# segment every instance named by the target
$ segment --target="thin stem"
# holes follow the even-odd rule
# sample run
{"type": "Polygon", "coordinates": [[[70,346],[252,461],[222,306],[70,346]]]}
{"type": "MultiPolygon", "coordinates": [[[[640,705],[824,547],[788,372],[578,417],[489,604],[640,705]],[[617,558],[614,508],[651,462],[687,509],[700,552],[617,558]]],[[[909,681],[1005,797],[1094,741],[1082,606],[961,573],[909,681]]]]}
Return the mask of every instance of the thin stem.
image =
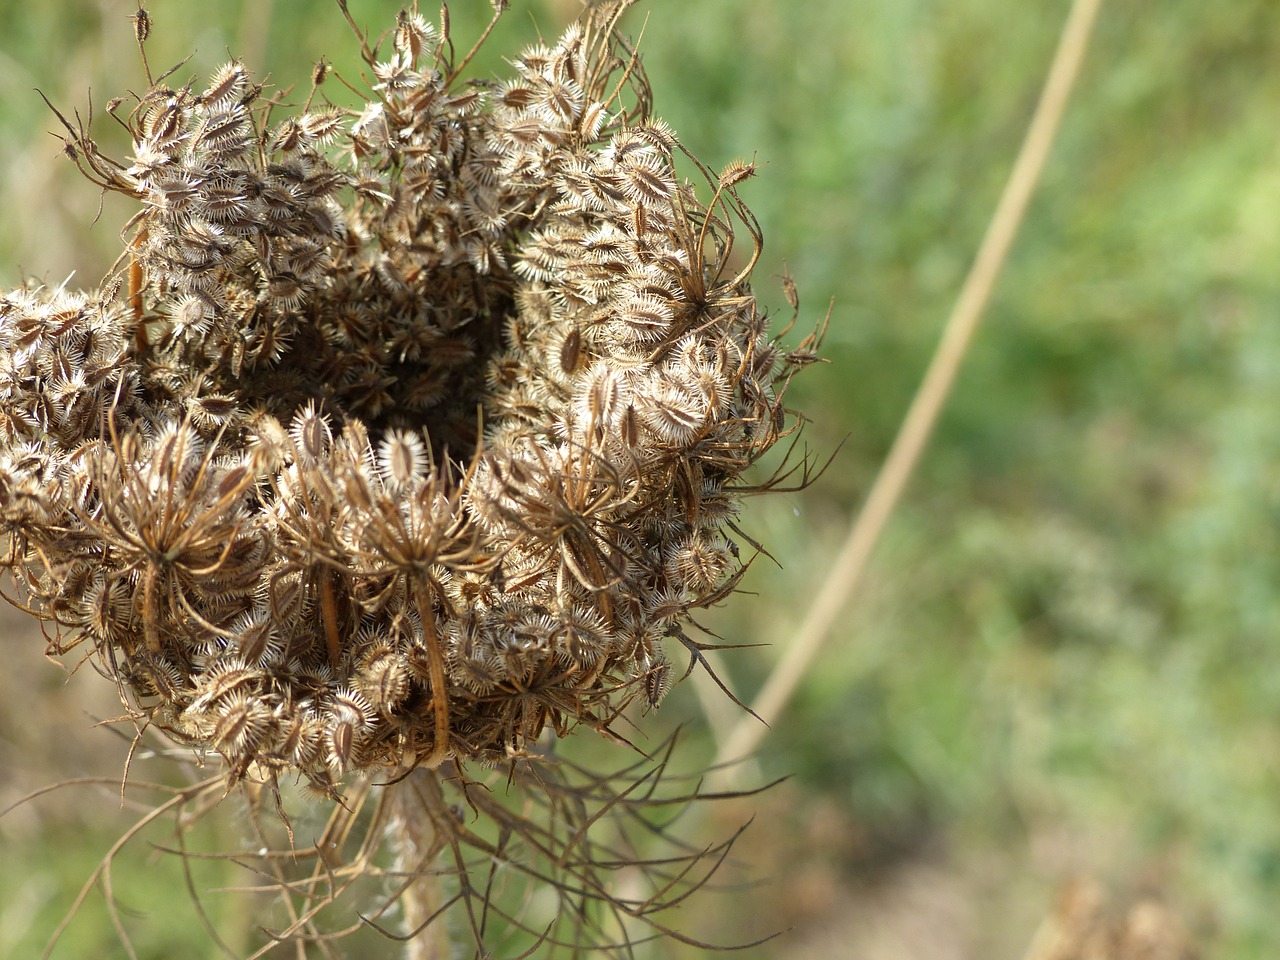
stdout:
{"type": "Polygon", "coordinates": [[[433,864],[438,849],[431,820],[419,796],[418,787],[423,780],[435,774],[419,767],[408,774],[404,780],[392,787],[394,808],[391,830],[396,851],[395,871],[411,878],[400,896],[404,934],[412,936],[406,943],[404,960],[447,960],[451,955],[446,923],[438,914],[443,900],[439,874],[433,864]]]}
{"type": "Polygon", "coordinates": [[[480,36],[460,63],[455,68],[451,69],[445,83],[446,87],[450,86],[462,73],[485,42],[501,17],[503,11],[499,6],[495,11],[490,21],[480,36]]]}
{"type": "MultiPolygon", "coordinates": [[[[795,638],[754,702],[753,709],[768,724],[779,717],[818,653],[836,619],[856,589],[870,557],[915,468],[943,408],[1042,173],[1083,60],[1101,0],[1074,0],[1067,18],[1039,100],[1009,178],[929,366],[883,466],[832,567],[795,638]]],[[[767,727],[744,715],[719,750],[717,764],[740,759],[756,749],[767,727]]]]}

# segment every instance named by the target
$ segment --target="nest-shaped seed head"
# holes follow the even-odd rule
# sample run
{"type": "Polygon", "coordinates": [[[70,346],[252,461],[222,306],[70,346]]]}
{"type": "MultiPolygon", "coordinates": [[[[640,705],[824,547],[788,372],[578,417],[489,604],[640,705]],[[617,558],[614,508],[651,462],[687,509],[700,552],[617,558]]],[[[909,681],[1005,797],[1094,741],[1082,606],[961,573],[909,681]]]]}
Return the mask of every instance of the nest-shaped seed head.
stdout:
{"type": "Polygon", "coordinates": [[[754,169],[736,164],[717,177],[685,154],[671,129],[649,115],[649,95],[632,49],[613,32],[621,4],[596,8],[551,46],[526,49],[504,83],[462,81],[438,32],[414,12],[402,14],[380,60],[371,52],[368,101],[358,111],[312,105],[288,117],[235,60],[201,86],[152,86],[131,112],[132,156],[116,163],[74,126],[72,150],[89,178],[140,203],[117,271],[92,294],[29,285],[0,297],[0,506],[15,601],[53,624],[51,653],[83,650],[117,681],[135,717],[223,755],[233,777],[298,772],[326,793],[349,771],[519,754],[548,726],[561,734],[582,723],[602,730],[636,696],[657,704],[668,684],[664,639],[733,590],[743,570],[734,524],[745,471],[795,425],[781,406],[786,381],[808,353],[781,354],[748,283],[761,238],[734,186],[754,169]],[[699,191],[677,173],[677,159],[703,181],[699,191]]]}

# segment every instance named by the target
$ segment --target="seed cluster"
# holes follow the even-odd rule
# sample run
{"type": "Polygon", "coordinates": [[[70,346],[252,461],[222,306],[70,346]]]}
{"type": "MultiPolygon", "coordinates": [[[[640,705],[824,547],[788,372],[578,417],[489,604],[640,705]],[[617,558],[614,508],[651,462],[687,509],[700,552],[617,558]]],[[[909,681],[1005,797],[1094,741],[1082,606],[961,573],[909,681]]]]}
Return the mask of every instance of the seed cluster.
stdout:
{"type": "Polygon", "coordinates": [[[782,356],[748,284],[761,238],[734,186],[754,170],[737,163],[718,176],[686,157],[712,194],[706,203],[675,170],[683,151],[671,130],[650,116],[648,91],[634,53],[614,30],[624,3],[596,7],[551,46],[525,49],[506,83],[462,82],[445,35],[412,11],[400,14],[383,60],[362,41],[372,77],[362,109],[310,106],[287,118],[238,61],[225,65],[202,91],[153,84],[128,118],[134,154],[120,163],[103,154],[84,128],[69,124],[68,150],[91,180],[140,201],[120,268],[93,294],[29,285],[0,297],[0,506],[14,601],[52,624],[51,653],[80,648],[117,681],[134,717],[222,754],[233,777],[297,772],[326,794],[349,771],[518,754],[549,725],[561,734],[581,722],[602,729],[637,695],[656,705],[668,683],[664,639],[732,591],[744,567],[734,538],[743,472],[791,429],[781,393],[812,345],[782,356]],[[746,256],[733,249],[743,230],[752,240],[746,256]]]}

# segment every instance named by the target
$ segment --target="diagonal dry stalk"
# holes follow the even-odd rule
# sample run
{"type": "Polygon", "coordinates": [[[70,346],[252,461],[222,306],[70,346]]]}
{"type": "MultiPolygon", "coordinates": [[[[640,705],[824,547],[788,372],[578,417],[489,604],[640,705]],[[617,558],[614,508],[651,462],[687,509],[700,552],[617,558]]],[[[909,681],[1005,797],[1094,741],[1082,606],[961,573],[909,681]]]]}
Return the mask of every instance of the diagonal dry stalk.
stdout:
{"type": "MultiPolygon", "coordinates": [[[[796,635],[752,705],[755,714],[767,724],[777,721],[827,638],[836,619],[858,587],[869,558],[903,494],[947,400],[1038,183],[1084,59],[1101,0],[1073,0],[1041,94],[1009,178],[924,377],[866,501],[796,635]]],[[[729,765],[756,750],[767,728],[751,715],[742,715],[718,749],[715,777],[733,777],[742,765],[729,765]]]]}

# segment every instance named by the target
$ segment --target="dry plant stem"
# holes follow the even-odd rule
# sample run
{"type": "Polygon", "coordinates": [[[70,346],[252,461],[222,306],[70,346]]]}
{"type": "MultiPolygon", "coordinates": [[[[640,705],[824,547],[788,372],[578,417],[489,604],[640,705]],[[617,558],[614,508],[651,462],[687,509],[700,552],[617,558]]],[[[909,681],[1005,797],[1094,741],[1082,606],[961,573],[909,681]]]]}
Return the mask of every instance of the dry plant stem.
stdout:
{"type": "Polygon", "coordinates": [[[421,803],[414,801],[421,780],[435,774],[419,767],[393,788],[395,809],[393,827],[397,871],[413,878],[400,897],[403,914],[403,932],[412,938],[406,942],[404,960],[446,960],[451,956],[446,923],[442,917],[432,917],[439,911],[442,901],[439,876],[434,868],[432,852],[434,848],[433,827],[421,803]]]}
{"type": "MultiPolygon", "coordinates": [[[[753,704],[754,712],[767,723],[777,720],[828,635],[835,620],[856,589],[867,562],[901,496],[943,408],[1040,177],[1082,62],[1101,0],[1075,0],[1066,20],[1044,87],[1014,167],[928,369],[883,466],[839,554],[795,638],[753,704]]],[[[749,716],[742,716],[718,753],[719,764],[741,759],[756,749],[767,728],[749,716]]]]}

